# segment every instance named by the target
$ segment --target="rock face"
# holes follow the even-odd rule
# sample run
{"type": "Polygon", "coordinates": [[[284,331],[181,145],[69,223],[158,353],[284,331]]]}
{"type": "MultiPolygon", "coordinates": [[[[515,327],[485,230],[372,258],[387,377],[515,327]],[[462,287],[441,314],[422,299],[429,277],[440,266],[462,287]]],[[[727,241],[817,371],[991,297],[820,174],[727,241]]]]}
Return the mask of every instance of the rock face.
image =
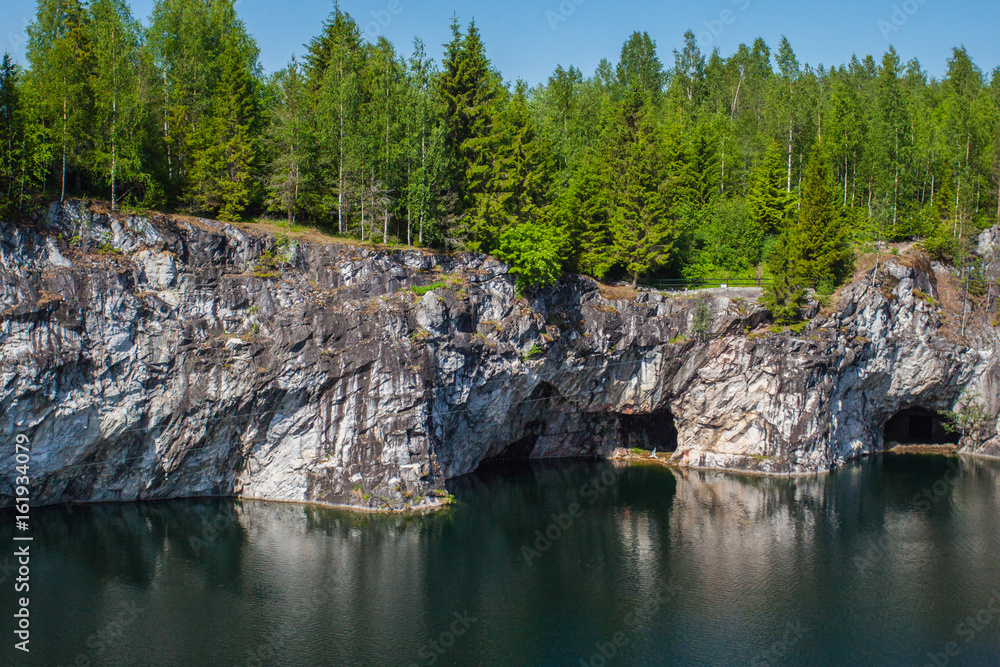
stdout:
{"type": "MultiPolygon", "coordinates": [[[[882,427],[896,412],[913,407],[962,411],[973,405],[981,417],[962,440],[964,452],[999,456],[1000,371],[997,330],[975,312],[965,318],[941,309],[952,276],[914,256],[887,262],[877,282],[871,273],[843,290],[834,309],[816,316],[801,333],[771,333],[753,295],[732,291],[666,295],[646,291],[624,301],[605,296],[591,279],[569,277],[530,302],[517,296],[503,265],[485,256],[375,250],[352,246],[302,244],[207,220],[110,216],[78,204],[54,205],[37,224],[0,227],[0,297],[4,311],[0,333],[0,431],[10,442],[19,434],[31,440],[31,493],[35,504],[224,495],[383,509],[420,508],[438,505],[446,480],[471,472],[488,459],[611,455],[617,448],[639,446],[671,451],[680,465],[777,473],[812,473],[882,449],[882,427]]],[[[0,506],[14,503],[14,472],[6,467],[0,480],[0,506]]]]}

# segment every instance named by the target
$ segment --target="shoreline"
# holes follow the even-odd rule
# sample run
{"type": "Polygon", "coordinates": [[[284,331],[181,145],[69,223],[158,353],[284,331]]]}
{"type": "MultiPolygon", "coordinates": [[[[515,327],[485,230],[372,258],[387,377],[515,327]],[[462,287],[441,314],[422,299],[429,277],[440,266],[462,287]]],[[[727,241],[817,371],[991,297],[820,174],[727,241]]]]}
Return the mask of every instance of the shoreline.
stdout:
{"type": "MultiPolygon", "coordinates": [[[[264,498],[241,495],[220,495],[215,494],[122,500],[76,501],[38,505],[32,509],[69,508],[75,506],[108,506],[186,501],[213,500],[230,500],[314,507],[367,515],[404,516],[427,516],[445,511],[458,503],[447,496],[437,498],[435,502],[420,507],[402,508],[374,508],[314,501],[264,498]]],[[[757,477],[781,479],[793,479],[826,476],[842,469],[843,465],[827,470],[798,473],[774,473],[732,468],[702,467],[681,465],[673,460],[671,451],[652,457],[650,452],[637,453],[631,451],[623,453],[619,451],[607,457],[561,457],[550,459],[529,459],[528,462],[563,462],[573,460],[592,460],[633,465],[653,465],[680,472],[692,471],[724,473],[739,477],[757,477]]],[[[992,460],[1000,461],[999,457],[960,451],[957,445],[897,445],[892,448],[849,459],[845,464],[881,455],[904,456],[913,455],[992,460]]],[[[15,507],[0,507],[0,515],[15,511],[15,507]]]]}

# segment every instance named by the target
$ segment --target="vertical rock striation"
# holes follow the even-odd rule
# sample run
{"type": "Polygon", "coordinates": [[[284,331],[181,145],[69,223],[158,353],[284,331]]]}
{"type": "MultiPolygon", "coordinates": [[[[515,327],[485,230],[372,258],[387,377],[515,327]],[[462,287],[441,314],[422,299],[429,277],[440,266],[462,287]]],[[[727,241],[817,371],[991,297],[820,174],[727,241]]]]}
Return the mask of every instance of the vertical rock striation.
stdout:
{"type": "MultiPolygon", "coordinates": [[[[301,243],[198,218],[114,216],[75,203],[52,207],[36,224],[0,227],[0,407],[0,433],[30,437],[35,502],[104,501],[221,495],[385,509],[419,509],[438,505],[447,479],[469,473],[486,460],[611,455],[618,447],[659,447],[682,465],[776,473],[816,473],[882,448],[882,427],[895,413],[913,406],[948,411],[973,403],[991,417],[1000,413],[997,329],[973,316],[962,337],[948,303],[950,274],[915,255],[886,263],[879,283],[869,274],[843,290],[835,307],[818,315],[801,333],[771,334],[753,292],[726,291],[672,295],[644,292],[618,300],[587,278],[569,277],[530,302],[517,296],[502,264],[487,257],[301,243]]],[[[1000,456],[996,420],[965,435],[964,452],[1000,456]]],[[[0,506],[13,503],[13,478],[7,469],[0,480],[0,506]]],[[[995,229],[980,240],[984,250],[997,242],[995,229]]]]}

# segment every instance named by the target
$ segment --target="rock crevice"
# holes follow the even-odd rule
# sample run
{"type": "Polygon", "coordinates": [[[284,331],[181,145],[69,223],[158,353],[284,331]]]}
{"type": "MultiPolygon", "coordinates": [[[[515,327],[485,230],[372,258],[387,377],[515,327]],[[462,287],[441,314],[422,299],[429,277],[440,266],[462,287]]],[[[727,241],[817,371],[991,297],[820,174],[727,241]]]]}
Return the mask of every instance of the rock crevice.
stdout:
{"type": "MultiPolygon", "coordinates": [[[[658,447],[686,466],[783,474],[820,472],[881,449],[884,424],[903,409],[962,410],[973,404],[990,420],[965,434],[960,447],[968,453],[1000,456],[998,331],[974,316],[959,337],[952,314],[941,307],[938,283],[946,269],[892,257],[875,281],[870,273],[842,290],[835,307],[817,315],[801,333],[771,333],[752,292],[727,291],[668,295],[644,290],[624,301],[604,296],[595,281],[571,276],[529,301],[518,297],[504,265],[485,256],[300,243],[243,227],[190,218],[115,216],[70,203],[54,206],[35,223],[0,227],[0,407],[0,432],[28,437],[32,444],[32,496],[39,504],[222,495],[386,509],[418,509],[438,505],[446,480],[472,472],[483,460],[610,455],[620,447],[658,447]]],[[[7,469],[0,478],[0,506],[13,504],[14,478],[7,469]]],[[[998,235],[986,232],[980,245],[988,250],[998,235]]]]}

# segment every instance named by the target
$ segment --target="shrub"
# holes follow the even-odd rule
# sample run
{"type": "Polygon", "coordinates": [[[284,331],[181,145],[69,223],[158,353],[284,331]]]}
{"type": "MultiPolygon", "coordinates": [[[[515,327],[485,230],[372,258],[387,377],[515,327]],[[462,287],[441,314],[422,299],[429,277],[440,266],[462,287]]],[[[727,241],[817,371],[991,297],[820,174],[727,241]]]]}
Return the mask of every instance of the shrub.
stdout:
{"type": "Polygon", "coordinates": [[[557,233],[550,228],[536,223],[522,223],[502,234],[499,240],[499,248],[495,255],[510,266],[509,272],[515,275],[518,293],[522,293],[529,288],[544,287],[553,283],[558,279],[561,271],[561,243],[557,233]]]}

